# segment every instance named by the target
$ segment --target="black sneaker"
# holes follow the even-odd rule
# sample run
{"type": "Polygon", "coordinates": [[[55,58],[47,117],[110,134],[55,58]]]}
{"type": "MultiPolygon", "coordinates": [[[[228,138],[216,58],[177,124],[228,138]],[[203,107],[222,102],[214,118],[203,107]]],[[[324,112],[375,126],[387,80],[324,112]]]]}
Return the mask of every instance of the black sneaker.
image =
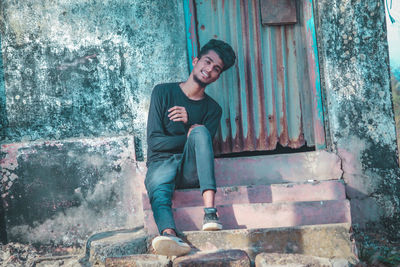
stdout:
{"type": "Polygon", "coordinates": [[[213,231],[222,230],[222,225],[219,221],[219,219],[216,213],[218,209],[214,208],[204,208],[204,212],[205,212],[203,221],[203,225],[202,230],[205,231],[213,231]]]}
{"type": "Polygon", "coordinates": [[[152,244],[153,247],[156,253],[156,254],[168,256],[180,256],[188,254],[191,250],[190,246],[181,239],[180,238],[170,234],[164,233],[164,234],[153,239],[152,244]]]}

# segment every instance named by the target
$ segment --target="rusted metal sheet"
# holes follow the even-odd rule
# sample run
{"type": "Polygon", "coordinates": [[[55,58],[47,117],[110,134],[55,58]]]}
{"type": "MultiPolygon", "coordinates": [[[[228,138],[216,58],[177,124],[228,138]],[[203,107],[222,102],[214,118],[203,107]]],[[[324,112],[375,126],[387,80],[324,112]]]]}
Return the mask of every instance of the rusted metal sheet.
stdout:
{"type": "Polygon", "coordinates": [[[312,16],[312,4],[308,1],[298,1],[298,13],[299,23],[294,25],[278,26],[262,26],[260,12],[260,0],[195,0],[198,39],[200,47],[213,37],[224,40],[231,44],[237,53],[237,61],[234,67],[225,72],[218,81],[208,87],[207,93],[219,102],[223,110],[220,129],[215,140],[215,154],[222,154],[247,151],[275,150],[278,144],[284,147],[297,148],[306,145],[310,147],[315,145],[319,148],[323,147],[325,143],[324,136],[321,97],[315,35],[312,16]]]}
{"type": "Polygon", "coordinates": [[[276,25],[295,24],[297,21],[296,4],[296,0],[260,0],[260,6],[262,21],[262,25],[276,25]]]}

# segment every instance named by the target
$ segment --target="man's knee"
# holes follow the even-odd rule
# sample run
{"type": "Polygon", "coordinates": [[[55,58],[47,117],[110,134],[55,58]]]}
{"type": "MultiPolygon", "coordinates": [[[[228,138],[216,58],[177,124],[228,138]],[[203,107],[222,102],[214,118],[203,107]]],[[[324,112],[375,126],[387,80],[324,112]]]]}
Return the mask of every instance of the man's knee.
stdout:
{"type": "Polygon", "coordinates": [[[210,143],[211,141],[211,136],[208,130],[203,124],[192,129],[191,133],[190,131],[189,139],[193,139],[197,142],[206,142],[210,143]]]}

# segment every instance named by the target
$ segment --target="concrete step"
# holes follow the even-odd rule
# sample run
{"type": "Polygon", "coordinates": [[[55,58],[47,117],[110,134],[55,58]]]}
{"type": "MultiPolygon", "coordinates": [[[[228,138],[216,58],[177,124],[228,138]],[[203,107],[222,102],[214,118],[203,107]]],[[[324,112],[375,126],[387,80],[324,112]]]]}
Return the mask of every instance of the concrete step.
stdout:
{"type": "Polygon", "coordinates": [[[237,249],[245,251],[253,262],[258,254],[263,253],[300,254],[332,259],[345,259],[352,263],[356,263],[357,259],[353,251],[353,246],[350,240],[350,230],[351,224],[347,223],[333,224],[276,228],[228,230],[213,232],[192,231],[183,233],[183,239],[190,244],[195,251],[201,251],[232,250],[237,249]]]}
{"type": "Polygon", "coordinates": [[[304,182],[310,179],[322,181],[323,180],[340,179],[342,175],[341,162],[340,158],[334,153],[321,150],[320,151],[304,152],[300,153],[282,154],[257,156],[225,158],[215,158],[215,174],[217,186],[251,185],[270,184],[275,184],[291,182],[304,182]]]}
{"type": "MultiPolygon", "coordinates": [[[[295,202],[281,203],[262,203],[221,205],[217,205],[219,217],[224,229],[241,229],[264,228],[289,227],[293,226],[323,224],[340,223],[351,222],[350,208],[350,204],[348,200],[330,200],[326,201],[295,202]]],[[[176,226],[179,231],[196,231],[201,230],[204,212],[201,205],[196,207],[186,207],[173,209],[176,226]]],[[[149,234],[158,232],[153,217],[152,210],[145,210],[145,226],[149,234]]]]}
{"type": "Polygon", "coordinates": [[[157,255],[151,254],[138,254],[136,255],[129,255],[121,257],[112,257],[106,258],[105,263],[105,267],[143,267],[141,266],[150,267],[171,267],[172,261],[166,256],[157,255]]]}
{"type": "Polygon", "coordinates": [[[86,244],[86,249],[84,258],[80,259],[83,264],[82,266],[103,266],[106,258],[115,257],[121,257],[129,255],[148,253],[149,244],[147,243],[148,239],[147,233],[141,226],[133,229],[124,229],[97,233],[89,237],[86,244]]]}
{"type": "Polygon", "coordinates": [[[142,254],[113,258],[107,258],[105,262],[105,267],[130,267],[135,266],[158,267],[204,267],[208,266],[241,267],[251,266],[260,267],[299,266],[330,267],[349,267],[353,265],[345,259],[331,259],[299,254],[265,253],[261,253],[256,256],[255,260],[252,264],[246,252],[241,250],[217,250],[219,251],[205,252],[199,252],[185,256],[175,258],[171,260],[165,256],[150,254],[142,254]]]}
{"type": "MultiPolygon", "coordinates": [[[[236,186],[218,187],[216,195],[215,203],[222,205],[260,203],[271,203],[292,202],[337,200],[346,199],[345,190],[345,186],[341,180],[330,180],[328,181],[317,181],[301,183],[293,183],[266,185],[240,186],[236,186]]],[[[184,190],[175,190],[173,198],[173,208],[203,206],[203,200],[199,189],[186,189],[184,190]]],[[[144,210],[150,210],[151,208],[147,195],[143,195],[143,206],[144,210]]]]}
{"type": "Polygon", "coordinates": [[[246,252],[241,250],[217,250],[219,251],[205,252],[200,252],[190,255],[179,257],[173,260],[173,267],[202,267],[209,266],[244,267],[251,267],[251,262],[246,252]]]}
{"type": "MultiPolygon", "coordinates": [[[[212,255],[212,258],[218,260],[217,254],[221,255],[228,251],[239,250],[246,252],[253,264],[257,255],[268,253],[280,253],[281,257],[285,254],[298,254],[333,259],[344,259],[352,263],[356,263],[356,258],[352,250],[353,245],[350,240],[350,224],[346,223],[335,224],[304,226],[286,228],[226,230],[215,232],[211,232],[193,231],[183,232],[181,237],[192,246],[192,250],[189,256],[181,258],[186,262],[186,259],[192,259],[197,257],[192,255],[202,255],[203,260],[205,255],[212,255]]],[[[148,254],[143,255],[143,253],[152,253],[151,245],[152,237],[147,236],[147,242],[142,239],[146,237],[142,231],[137,231],[134,235],[125,231],[111,237],[107,237],[93,241],[91,249],[85,253],[93,259],[89,262],[94,266],[117,266],[170,266],[171,262],[167,257],[148,254]],[[93,245],[97,246],[102,249],[94,249],[93,245]],[[133,243],[137,250],[132,250],[133,243]]],[[[181,262],[178,259],[175,263],[181,262]]],[[[333,265],[336,266],[345,266],[343,265],[333,265]]],[[[244,257],[235,257],[238,259],[244,257]]]]}
{"type": "MultiPolygon", "coordinates": [[[[293,226],[336,223],[351,222],[349,201],[346,200],[344,184],[337,180],[306,183],[295,183],[272,185],[238,186],[230,187],[219,187],[216,196],[217,207],[220,219],[225,229],[241,229],[287,227],[293,226]]],[[[201,230],[203,217],[203,201],[199,190],[178,190],[174,193],[173,202],[173,211],[176,224],[179,231],[192,231],[201,230]]],[[[147,196],[143,196],[144,217],[144,224],[149,234],[156,234],[157,230],[147,196]]]]}
{"type": "Polygon", "coordinates": [[[255,263],[255,267],[265,267],[296,266],[300,267],[304,266],[323,267],[349,267],[354,265],[344,259],[331,259],[299,254],[292,254],[270,253],[261,253],[256,256],[255,263]]]}

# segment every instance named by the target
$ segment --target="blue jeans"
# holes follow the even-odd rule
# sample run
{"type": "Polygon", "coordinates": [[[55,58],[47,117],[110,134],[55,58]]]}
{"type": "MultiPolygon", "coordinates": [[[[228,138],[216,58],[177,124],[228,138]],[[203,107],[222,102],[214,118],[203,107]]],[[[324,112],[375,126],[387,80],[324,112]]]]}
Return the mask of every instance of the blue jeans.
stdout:
{"type": "Polygon", "coordinates": [[[202,195],[205,190],[212,190],[216,191],[216,186],[214,172],[214,157],[212,145],[212,139],[208,130],[205,126],[198,126],[192,130],[187,140],[182,154],[176,154],[166,160],[156,161],[149,164],[145,180],[145,184],[152,208],[154,218],[160,233],[164,230],[168,228],[176,230],[172,212],[172,199],[173,193],[176,188],[200,188],[202,195]]]}

